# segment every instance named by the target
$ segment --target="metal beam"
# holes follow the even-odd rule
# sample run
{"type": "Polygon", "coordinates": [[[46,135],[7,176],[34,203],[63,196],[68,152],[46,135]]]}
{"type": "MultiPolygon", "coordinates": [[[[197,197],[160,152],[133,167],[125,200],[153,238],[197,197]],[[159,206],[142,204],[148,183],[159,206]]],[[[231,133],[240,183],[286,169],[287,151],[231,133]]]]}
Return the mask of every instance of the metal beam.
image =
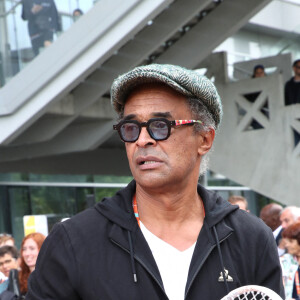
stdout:
{"type": "Polygon", "coordinates": [[[131,176],[131,173],[128,164],[126,153],[124,148],[116,149],[99,149],[92,151],[87,151],[79,153],[69,153],[69,154],[38,158],[25,159],[8,162],[0,162],[0,173],[10,172],[38,173],[47,174],[99,174],[108,175],[127,176],[131,176]]]}
{"type": "Polygon", "coordinates": [[[0,148],[0,161],[18,160],[24,158],[30,158],[76,152],[94,149],[107,140],[112,134],[112,127],[115,122],[114,120],[106,120],[98,121],[100,120],[90,121],[86,122],[73,123],[50,141],[30,145],[26,145],[11,147],[0,148]]]}
{"type": "Polygon", "coordinates": [[[222,2],[204,18],[171,47],[154,61],[158,63],[168,63],[181,65],[189,68],[193,68],[209,55],[218,45],[233,34],[239,29],[253,16],[272,0],[245,0],[241,1],[231,0],[222,1],[222,2]]]}

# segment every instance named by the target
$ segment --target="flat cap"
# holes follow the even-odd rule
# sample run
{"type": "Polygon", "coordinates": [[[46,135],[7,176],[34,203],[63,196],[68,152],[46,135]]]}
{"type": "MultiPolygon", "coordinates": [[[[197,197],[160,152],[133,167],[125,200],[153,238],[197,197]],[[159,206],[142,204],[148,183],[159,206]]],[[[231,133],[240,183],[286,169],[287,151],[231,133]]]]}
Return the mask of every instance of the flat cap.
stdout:
{"type": "Polygon", "coordinates": [[[111,101],[114,108],[118,113],[122,111],[127,97],[134,88],[144,83],[157,82],[164,83],[180,93],[186,96],[198,99],[205,105],[215,121],[217,128],[220,123],[223,114],[221,101],[215,86],[208,78],[200,74],[196,71],[187,69],[179,66],[164,64],[151,64],[144,66],[139,66],[115,79],[111,88],[111,101]]]}

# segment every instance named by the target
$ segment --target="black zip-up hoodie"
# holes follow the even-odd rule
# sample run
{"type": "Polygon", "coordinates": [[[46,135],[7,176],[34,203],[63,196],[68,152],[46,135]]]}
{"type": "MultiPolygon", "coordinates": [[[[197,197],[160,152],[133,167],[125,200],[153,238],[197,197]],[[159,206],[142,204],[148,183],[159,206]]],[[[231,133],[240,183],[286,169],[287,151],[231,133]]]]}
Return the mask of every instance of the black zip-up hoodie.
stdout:
{"type": "MultiPolygon", "coordinates": [[[[164,291],[163,283],[150,249],[138,225],[132,210],[132,198],[135,192],[135,180],[111,198],[106,198],[95,206],[54,227],[41,248],[35,271],[31,274],[28,287],[27,300],[53,299],[58,300],[111,300],[161,300],[168,299],[164,291]]],[[[196,244],[189,271],[184,298],[188,300],[197,299],[219,300],[231,290],[240,286],[252,284],[266,286],[284,297],[280,266],[275,241],[271,231],[261,220],[247,212],[241,210],[225,201],[215,193],[198,186],[198,192],[203,201],[205,209],[205,219],[196,244]]]]}

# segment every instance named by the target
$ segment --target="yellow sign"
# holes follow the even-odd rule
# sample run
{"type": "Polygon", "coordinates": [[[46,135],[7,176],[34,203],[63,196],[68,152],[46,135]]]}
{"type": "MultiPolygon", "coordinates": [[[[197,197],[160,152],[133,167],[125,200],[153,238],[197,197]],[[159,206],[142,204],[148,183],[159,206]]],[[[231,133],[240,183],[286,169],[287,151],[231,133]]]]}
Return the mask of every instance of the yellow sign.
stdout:
{"type": "Polygon", "coordinates": [[[25,236],[31,233],[36,232],[35,227],[35,216],[26,216],[26,218],[24,218],[24,232],[25,236]]]}
{"type": "Polygon", "coordinates": [[[24,232],[25,236],[31,233],[35,232],[39,232],[45,235],[48,235],[48,227],[47,216],[45,215],[30,215],[28,216],[24,216],[23,218],[24,232]]]}

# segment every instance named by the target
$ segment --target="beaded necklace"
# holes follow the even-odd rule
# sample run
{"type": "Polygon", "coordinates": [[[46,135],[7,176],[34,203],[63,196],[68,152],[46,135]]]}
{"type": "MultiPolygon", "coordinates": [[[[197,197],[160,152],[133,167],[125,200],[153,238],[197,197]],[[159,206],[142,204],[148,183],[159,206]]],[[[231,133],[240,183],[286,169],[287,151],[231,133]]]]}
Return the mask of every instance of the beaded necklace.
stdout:
{"type": "Polygon", "coordinates": [[[139,227],[140,227],[140,222],[138,210],[136,198],[136,194],[134,194],[132,203],[134,214],[138,223],[139,227]]]}
{"type": "MultiPolygon", "coordinates": [[[[137,222],[140,228],[140,222],[138,210],[136,196],[136,194],[134,194],[132,203],[134,214],[136,218],[137,222]]],[[[205,218],[205,209],[203,204],[203,214],[205,218]]],[[[299,288],[300,290],[300,287],[299,288]]]]}

